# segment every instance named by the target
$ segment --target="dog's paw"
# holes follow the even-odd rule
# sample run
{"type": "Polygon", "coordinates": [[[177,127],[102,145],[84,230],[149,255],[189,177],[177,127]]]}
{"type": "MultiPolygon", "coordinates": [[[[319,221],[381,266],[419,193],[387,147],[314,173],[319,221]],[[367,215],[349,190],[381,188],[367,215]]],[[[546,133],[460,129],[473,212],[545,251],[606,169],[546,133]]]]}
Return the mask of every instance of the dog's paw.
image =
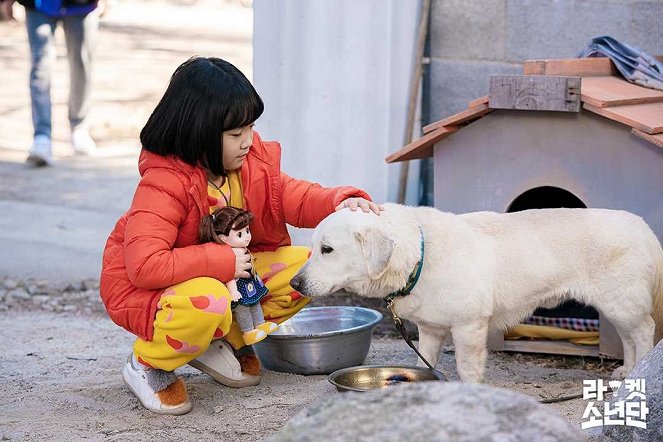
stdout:
{"type": "Polygon", "coordinates": [[[628,372],[625,366],[621,366],[614,370],[611,377],[613,379],[624,379],[628,374],[628,372]]]}

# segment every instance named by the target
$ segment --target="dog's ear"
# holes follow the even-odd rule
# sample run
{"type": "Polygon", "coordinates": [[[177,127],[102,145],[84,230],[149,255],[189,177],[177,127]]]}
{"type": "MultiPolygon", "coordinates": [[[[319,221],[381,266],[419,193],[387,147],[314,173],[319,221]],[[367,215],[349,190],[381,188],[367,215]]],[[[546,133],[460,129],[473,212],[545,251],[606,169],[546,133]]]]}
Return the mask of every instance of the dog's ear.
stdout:
{"type": "Polygon", "coordinates": [[[395,249],[395,242],[380,230],[374,227],[369,227],[356,232],[355,235],[361,246],[365,262],[366,262],[369,276],[372,279],[378,279],[386,270],[390,259],[395,249]]]}

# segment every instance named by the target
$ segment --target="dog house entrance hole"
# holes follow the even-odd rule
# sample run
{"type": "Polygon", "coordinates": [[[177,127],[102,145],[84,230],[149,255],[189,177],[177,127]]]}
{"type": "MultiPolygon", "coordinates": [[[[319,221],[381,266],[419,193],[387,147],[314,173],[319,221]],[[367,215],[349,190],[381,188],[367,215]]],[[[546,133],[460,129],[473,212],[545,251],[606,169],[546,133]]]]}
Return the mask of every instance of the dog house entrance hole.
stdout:
{"type": "MultiPolygon", "coordinates": [[[[518,196],[510,205],[506,212],[516,212],[529,209],[560,208],[586,208],[586,206],[580,199],[570,192],[560,188],[548,186],[544,186],[531,189],[518,196]]],[[[582,304],[575,301],[567,301],[551,309],[537,309],[534,313],[535,316],[541,316],[559,318],[571,318],[598,319],[598,313],[593,307],[582,304]]]]}
{"type": "Polygon", "coordinates": [[[506,212],[516,212],[529,209],[560,208],[588,208],[580,199],[570,192],[556,187],[546,186],[528,190],[513,200],[506,212]]]}

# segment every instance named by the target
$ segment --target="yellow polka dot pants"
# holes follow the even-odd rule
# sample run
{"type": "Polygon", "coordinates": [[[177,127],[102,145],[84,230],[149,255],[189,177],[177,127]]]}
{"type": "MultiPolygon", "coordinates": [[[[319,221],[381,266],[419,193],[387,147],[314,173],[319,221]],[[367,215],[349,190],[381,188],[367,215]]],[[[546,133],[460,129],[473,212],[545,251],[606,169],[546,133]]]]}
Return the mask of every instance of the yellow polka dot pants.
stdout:
{"type": "MultiPolygon", "coordinates": [[[[213,339],[224,338],[236,349],[245,346],[240,328],[232,318],[229,292],[223,283],[215,279],[207,277],[198,277],[167,288],[161,297],[154,322],[154,333],[152,341],[137,339],[134,344],[134,353],[139,361],[145,365],[169,371],[186,364],[204,352],[213,339]]],[[[309,248],[291,246],[280,248],[273,252],[255,252],[255,269],[270,292],[261,301],[265,320],[280,323],[291,317],[309,302],[309,298],[303,297],[289,285],[289,281],[304,264],[310,255],[309,248]]]]}

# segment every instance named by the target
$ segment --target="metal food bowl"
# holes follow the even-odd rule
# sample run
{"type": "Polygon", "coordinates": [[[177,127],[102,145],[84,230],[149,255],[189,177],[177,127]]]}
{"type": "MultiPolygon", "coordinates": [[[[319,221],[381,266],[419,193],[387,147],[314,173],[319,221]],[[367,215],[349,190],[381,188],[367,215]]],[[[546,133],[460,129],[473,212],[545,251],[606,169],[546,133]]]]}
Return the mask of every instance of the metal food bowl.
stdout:
{"type": "Polygon", "coordinates": [[[383,317],[380,312],[367,308],[343,306],[308,307],[280,325],[278,330],[259,343],[253,346],[261,362],[266,369],[275,371],[302,374],[328,374],[338,369],[362,364],[369,350],[373,329],[383,317]]]}
{"type": "Polygon", "coordinates": [[[444,375],[436,370],[432,370],[423,367],[388,365],[370,365],[364,366],[350,367],[336,371],[328,376],[328,380],[341,392],[350,391],[356,391],[361,392],[388,387],[388,386],[403,383],[427,381],[445,381],[444,375]]]}

